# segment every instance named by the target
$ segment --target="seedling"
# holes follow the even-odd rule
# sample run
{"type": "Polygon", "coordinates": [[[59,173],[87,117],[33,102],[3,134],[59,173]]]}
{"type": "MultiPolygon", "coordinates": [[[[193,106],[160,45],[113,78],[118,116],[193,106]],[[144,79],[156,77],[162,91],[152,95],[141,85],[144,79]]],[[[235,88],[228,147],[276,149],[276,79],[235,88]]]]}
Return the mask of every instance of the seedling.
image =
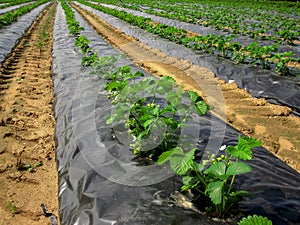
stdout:
{"type": "Polygon", "coordinates": [[[9,200],[8,202],[8,206],[10,210],[13,215],[17,213],[17,208],[15,204],[14,204],[12,200],[9,200]]]}
{"type": "Polygon", "coordinates": [[[43,165],[42,162],[38,162],[34,164],[25,164],[19,165],[21,166],[17,169],[20,170],[26,170],[31,173],[35,172],[37,170],[35,170],[36,168],[41,166],[43,165]]]}

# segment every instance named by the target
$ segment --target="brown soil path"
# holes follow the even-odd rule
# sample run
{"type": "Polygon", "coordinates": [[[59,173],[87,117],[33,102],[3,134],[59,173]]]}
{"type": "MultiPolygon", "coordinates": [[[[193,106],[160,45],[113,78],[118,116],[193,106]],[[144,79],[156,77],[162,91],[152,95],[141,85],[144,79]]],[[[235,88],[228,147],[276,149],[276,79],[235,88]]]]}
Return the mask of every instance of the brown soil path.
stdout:
{"type": "Polygon", "coordinates": [[[192,64],[191,62],[170,57],[156,49],[150,47],[129,36],[107,23],[97,16],[85,10],[74,4],[72,5],[94,28],[97,33],[119,50],[127,55],[135,63],[154,75],[159,76],[168,75],[174,77],[178,83],[184,86],[188,89],[194,90],[204,96],[212,108],[212,112],[228,122],[234,127],[247,135],[258,138],[264,142],[265,147],[293,168],[299,172],[300,168],[300,119],[291,114],[291,109],[287,107],[270,104],[264,99],[253,98],[247,91],[239,89],[235,83],[229,84],[215,77],[213,73],[207,69],[192,64]]]}
{"type": "Polygon", "coordinates": [[[54,129],[55,123],[52,111],[52,82],[51,78],[52,50],[52,35],[57,3],[53,3],[43,11],[26,33],[20,42],[6,60],[0,67],[0,171],[0,224],[28,224],[32,225],[37,224],[49,224],[50,220],[43,215],[40,204],[44,202],[49,212],[58,215],[58,182],[55,155],[54,129]],[[25,167],[33,167],[39,165],[30,172],[25,167]]]}

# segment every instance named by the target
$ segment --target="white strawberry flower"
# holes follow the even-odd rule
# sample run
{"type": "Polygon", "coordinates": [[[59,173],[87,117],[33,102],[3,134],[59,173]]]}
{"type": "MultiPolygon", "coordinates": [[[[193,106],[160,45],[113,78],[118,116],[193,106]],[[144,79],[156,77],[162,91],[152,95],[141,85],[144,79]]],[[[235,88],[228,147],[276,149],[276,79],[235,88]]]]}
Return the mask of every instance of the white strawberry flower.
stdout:
{"type": "Polygon", "coordinates": [[[227,146],[226,145],[222,145],[219,150],[222,151],[224,151],[225,150],[227,146]]]}

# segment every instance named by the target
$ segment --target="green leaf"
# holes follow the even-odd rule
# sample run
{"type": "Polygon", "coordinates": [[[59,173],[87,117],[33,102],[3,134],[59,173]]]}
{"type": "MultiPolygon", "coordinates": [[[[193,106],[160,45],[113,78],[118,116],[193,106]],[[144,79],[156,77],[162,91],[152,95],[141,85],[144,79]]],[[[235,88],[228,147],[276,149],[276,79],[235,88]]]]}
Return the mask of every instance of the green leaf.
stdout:
{"type": "Polygon", "coordinates": [[[194,178],[195,177],[189,176],[184,176],[182,179],[183,184],[188,185],[189,185],[194,178]]]}
{"type": "Polygon", "coordinates": [[[115,82],[110,82],[106,87],[106,89],[108,92],[113,90],[114,89],[119,89],[117,88],[121,86],[121,84],[117,81],[113,81],[115,82]]]}
{"type": "Polygon", "coordinates": [[[207,185],[206,192],[209,196],[214,205],[218,205],[221,204],[222,200],[223,188],[224,183],[221,181],[213,181],[215,182],[211,182],[207,185]]]}
{"type": "Polygon", "coordinates": [[[156,118],[155,120],[153,116],[151,119],[146,120],[143,124],[143,126],[144,128],[149,127],[150,124],[154,122],[155,122],[156,118]]]}
{"type": "Polygon", "coordinates": [[[188,94],[190,99],[191,99],[194,104],[193,103],[194,108],[198,114],[203,115],[205,115],[210,108],[208,104],[204,101],[202,97],[199,96],[197,92],[193,91],[187,91],[188,94]]]}
{"type": "Polygon", "coordinates": [[[247,191],[243,190],[239,190],[229,193],[229,196],[232,197],[238,197],[249,196],[253,195],[253,194],[247,191]]]}
{"type": "MultiPolygon", "coordinates": [[[[144,115],[139,118],[140,121],[146,121],[150,119],[154,118],[154,116],[150,114],[149,115],[148,113],[144,115]]],[[[147,107],[141,107],[140,105],[136,105],[134,106],[135,108],[133,109],[137,110],[135,109],[146,108],[147,109],[147,107]]],[[[148,111],[146,110],[145,110],[146,113],[148,111]]]]}
{"type": "Polygon", "coordinates": [[[157,93],[161,95],[163,95],[167,92],[163,89],[157,89],[156,92],[157,93]]]}
{"type": "Polygon", "coordinates": [[[248,217],[244,218],[242,218],[242,220],[238,222],[238,225],[271,225],[273,224],[271,220],[270,220],[266,217],[254,215],[253,216],[249,215],[248,217]]]}
{"type": "Polygon", "coordinates": [[[196,102],[195,105],[195,109],[197,113],[201,115],[205,115],[210,108],[208,104],[207,105],[205,101],[198,101],[200,102],[196,102]]]}
{"type": "Polygon", "coordinates": [[[209,174],[221,179],[223,179],[224,174],[225,176],[226,166],[224,162],[219,162],[217,163],[212,165],[204,171],[207,174],[209,174]]]}
{"type": "Polygon", "coordinates": [[[157,162],[159,166],[160,165],[164,164],[166,161],[170,160],[170,157],[175,153],[173,152],[180,151],[180,149],[176,148],[174,148],[170,150],[162,153],[159,157],[157,162]]]}
{"type": "Polygon", "coordinates": [[[184,175],[189,170],[193,167],[192,166],[194,158],[194,153],[196,150],[196,148],[193,149],[186,153],[184,153],[181,147],[176,147],[169,151],[163,153],[159,156],[158,163],[160,165],[169,160],[170,160],[170,166],[175,173],[179,175],[184,175]]]}
{"type": "Polygon", "coordinates": [[[182,89],[180,87],[177,92],[172,91],[167,94],[166,98],[169,104],[170,104],[175,107],[176,107],[176,106],[181,104],[182,93],[182,89]]]}
{"type": "Polygon", "coordinates": [[[193,164],[193,170],[199,172],[203,171],[204,167],[204,165],[202,164],[200,164],[194,161],[193,164]]]}
{"type": "Polygon", "coordinates": [[[245,160],[251,160],[252,158],[252,153],[251,149],[245,149],[242,151],[237,147],[239,146],[227,146],[226,151],[230,153],[230,154],[236,158],[239,158],[245,160]]]}
{"type": "Polygon", "coordinates": [[[157,115],[159,114],[160,110],[158,107],[155,107],[155,108],[151,110],[152,115],[158,116],[157,115]]]}
{"type": "Polygon", "coordinates": [[[182,178],[183,186],[181,188],[182,191],[189,190],[187,189],[192,189],[197,186],[200,182],[195,179],[195,177],[189,176],[185,176],[182,178]]]}
{"type": "Polygon", "coordinates": [[[204,100],[198,95],[198,93],[194,91],[187,91],[188,94],[190,98],[193,102],[197,102],[199,99],[200,97],[200,100],[204,100]]]}
{"type": "Polygon", "coordinates": [[[159,113],[160,116],[167,113],[171,113],[176,112],[176,111],[172,105],[167,105],[166,107],[161,110],[160,111],[160,115],[159,113]]]}
{"type": "Polygon", "coordinates": [[[242,159],[245,160],[251,160],[252,158],[252,149],[253,147],[257,147],[262,145],[262,143],[261,141],[254,138],[248,137],[243,137],[239,136],[238,142],[237,146],[228,146],[226,149],[226,151],[236,158],[242,159]]]}
{"type": "Polygon", "coordinates": [[[141,141],[143,137],[149,133],[149,129],[147,129],[139,133],[140,134],[136,137],[137,139],[137,141],[141,141]]]}
{"type": "Polygon", "coordinates": [[[187,153],[177,154],[173,154],[170,160],[170,165],[174,172],[179,175],[183,175],[187,173],[190,170],[193,163],[194,155],[194,153],[196,149],[193,149],[187,153]]]}
{"type": "Polygon", "coordinates": [[[247,173],[251,171],[251,167],[247,164],[242,162],[234,162],[234,163],[228,166],[226,173],[226,175],[237,175],[247,173]]]}
{"type": "Polygon", "coordinates": [[[107,116],[106,120],[106,124],[112,124],[114,122],[119,121],[120,118],[119,114],[115,113],[112,114],[107,116]]]}

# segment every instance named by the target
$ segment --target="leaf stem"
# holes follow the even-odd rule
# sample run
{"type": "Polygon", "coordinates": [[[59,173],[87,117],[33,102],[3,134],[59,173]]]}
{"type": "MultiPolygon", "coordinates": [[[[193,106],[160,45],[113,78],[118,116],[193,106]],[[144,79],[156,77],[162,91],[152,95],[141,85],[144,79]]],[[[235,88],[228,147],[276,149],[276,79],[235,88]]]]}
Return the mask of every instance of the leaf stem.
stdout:
{"type": "MultiPolygon", "coordinates": [[[[232,188],[236,174],[234,174],[231,180],[229,188],[227,192],[227,194],[229,194],[232,188]]],[[[238,162],[238,158],[236,158],[236,164],[238,162]]]]}

